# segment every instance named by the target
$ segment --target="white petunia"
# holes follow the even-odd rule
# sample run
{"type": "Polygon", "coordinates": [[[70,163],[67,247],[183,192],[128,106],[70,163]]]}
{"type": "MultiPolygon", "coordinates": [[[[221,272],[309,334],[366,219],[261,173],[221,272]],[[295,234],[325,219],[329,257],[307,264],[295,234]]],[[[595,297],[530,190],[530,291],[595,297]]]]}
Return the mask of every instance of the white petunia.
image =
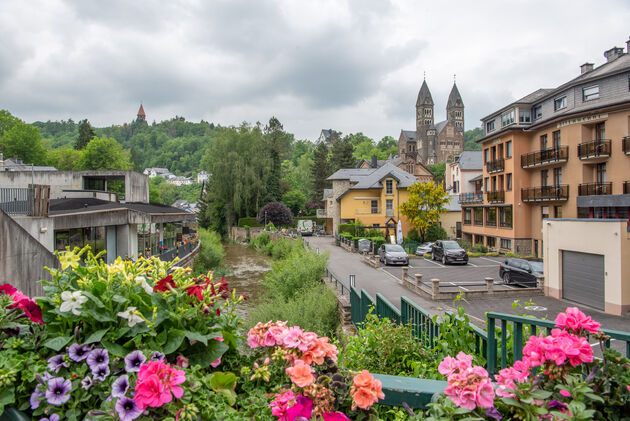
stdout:
{"type": "Polygon", "coordinates": [[[117,317],[118,316],[128,321],[128,325],[129,327],[133,327],[135,325],[144,321],[142,317],[139,316],[140,313],[136,310],[136,307],[128,307],[126,311],[117,313],[117,317]]]}
{"type": "Polygon", "coordinates": [[[80,291],[76,291],[72,292],[68,291],[63,291],[61,294],[62,303],[59,310],[62,312],[67,312],[71,311],[75,315],[81,315],[80,311],[82,304],[88,301],[88,298],[82,295],[80,291]]]}
{"type": "Polygon", "coordinates": [[[136,282],[141,285],[143,289],[148,293],[146,294],[152,294],[153,292],[153,287],[150,286],[147,282],[145,277],[143,276],[137,276],[135,279],[136,282]]]}

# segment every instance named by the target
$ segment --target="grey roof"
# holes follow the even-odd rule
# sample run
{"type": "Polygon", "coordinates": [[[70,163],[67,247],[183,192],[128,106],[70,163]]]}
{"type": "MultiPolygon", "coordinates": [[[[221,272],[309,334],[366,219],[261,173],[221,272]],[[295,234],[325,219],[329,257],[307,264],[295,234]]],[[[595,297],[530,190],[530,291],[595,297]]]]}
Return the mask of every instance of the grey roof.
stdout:
{"type": "Polygon", "coordinates": [[[483,174],[481,174],[469,180],[470,183],[473,183],[477,181],[482,181],[483,179],[483,174]]]}
{"type": "Polygon", "coordinates": [[[333,190],[331,189],[324,189],[323,192],[323,200],[325,200],[333,195],[333,190]]]}
{"type": "Polygon", "coordinates": [[[57,171],[56,167],[48,166],[33,166],[30,164],[24,164],[21,159],[17,158],[13,159],[7,159],[3,161],[3,169],[7,171],[57,171]]]}
{"type": "Polygon", "coordinates": [[[408,142],[416,142],[417,140],[415,131],[405,130],[401,130],[401,134],[405,139],[408,142]]]}
{"type": "Polygon", "coordinates": [[[332,174],[327,180],[351,180],[355,177],[360,177],[365,175],[367,171],[372,172],[376,170],[371,168],[366,169],[358,168],[352,168],[348,169],[341,169],[332,174]]]}
{"type": "Polygon", "coordinates": [[[425,79],[422,84],[421,88],[419,92],[417,101],[416,106],[423,105],[421,104],[427,103],[427,98],[431,104],[432,103],[433,103],[432,97],[425,79]]]}
{"type": "Polygon", "coordinates": [[[322,129],[321,134],[323,134],[325,139],[328,139],[332,133],[332,129],[322,129]]]}
{"type": "Polygon", "coordinates": [[[447,103],[447,107],[464,106],[461,96],[456,85],[456,83],[454,83],[451,91],[449,95],[447,103]]]}
{"type": "Polygon", "coordinates": [[[482,151],[464,151],[459,155],[457,156],[455,160],[459,165],[462,170],[483,170],[483,162],[482,151]]]}
{"type": "Polygon", "coordinates": [[[458,199],[458,195],[451,195],[449,196],[450,202],[445,205],[445,209],[448,211],[455,212],[461,212],[462,209],[458,199]]]}
{"type": "Polygon", "coordinates": [[[135,202],[121,203],[92,198],[67,198],[63,199],[50,199],[50,214],[51,216],[69,213],[91,212],[101,210],[128,209],[149,214],[180,214],[185,213],[180,209],[166,205],[135,202]]]}
{"type": "Polygon", "coordinates": [[[516,101],[515,102],[515,103],[524,104],[531,104],[538,101],[538,100],[554,90],[555,89],[547,88],[541,88],[527,95],[516,101]]]}
{"type": "MultiPolygon", "coordinates": [[[[392,158],[390,153],[389,159],[385,160],[377,160],[377,167],[375,168],[379,168],[388,163],[392,164],[393,166],[397,166],[401,164],[403,161],[403,159],[397,156],[396,156],[392,158]]],[[[363,162],[367,163],[370,167],[370,168],[374,168],[372,166],[372,160],[370,159],[363,159],[358,163],[357,168],[361,166],[363,162]]]]}
{"type": "MultiPolygon", "coordinates": [[[[378,188],[382,188],[381,181],[386,177],[390,176],[398,180],[398,186],[404,188],[409,187],[418,181],[413,175],[387,162],[382,167],[375,169],[370,168],[364,169],[340,169],[327,180],[348,180],[353,184],[349,190],[378,188]]],[[[337,198],[340,199],[347,191],[337,198]]]]}
{"type": "Polygon", "coordinates": [[[447,124],[448,122],[448,120],[446,120],[435,124],[434,128],[436,129],[436,134],[440,134],[447,124]]]}

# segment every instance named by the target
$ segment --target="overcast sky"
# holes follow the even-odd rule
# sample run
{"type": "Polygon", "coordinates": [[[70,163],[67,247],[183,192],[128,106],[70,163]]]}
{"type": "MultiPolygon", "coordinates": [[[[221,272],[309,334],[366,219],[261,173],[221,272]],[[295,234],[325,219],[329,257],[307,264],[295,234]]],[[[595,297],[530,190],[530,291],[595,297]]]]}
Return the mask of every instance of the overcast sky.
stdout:
{"type": "Polygon", "coordinates": [[[322,128],[332,128],[345,133],[361,132],[377,140],[388,134],[397,138],[401,129],[415,130],[415,103],[424,73],[436,105],[436,122],[444,118],[446,101],[455,75],[465,106],[466,129],[477,127],[481,117],[541,87],[554,87],[578,75],[580,65],[587,61],[602,65],[604,51],[614,46],[624,46],[630,34],[630,2],[626,0],[419,1],[340,0],[326,1],[282,0],[163,1],[111,0],[106,1],[0,0],[0,107],[27,121],[88,118],[97,127],[132,121],[142,101],[149,122],[183,116],[190,121],[204,120],[225,125],[265,122],[274,114],[297,139],[315,139],[322,128]]]}

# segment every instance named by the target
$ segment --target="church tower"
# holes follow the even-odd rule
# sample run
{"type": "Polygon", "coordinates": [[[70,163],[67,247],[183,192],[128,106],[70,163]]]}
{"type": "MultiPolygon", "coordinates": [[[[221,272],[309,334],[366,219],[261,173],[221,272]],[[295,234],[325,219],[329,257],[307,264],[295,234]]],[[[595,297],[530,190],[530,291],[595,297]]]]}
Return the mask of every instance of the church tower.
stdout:
{"type": "Polygon", "coordinates": [[[416,106],[416,136],[420,155],[423,163],[428,163],[435,159],[434,112],[434,103],[426,81],[424,80],[418,95],[416,106]]]}
{"type": "Polygon", "coordinates": [[[141,104],[137,114],[137,121],[146,121],[146,115],[142,104],[141,104]]]}
{"type": "Polygon", "coordinates": [[[447,120],[453,123],[457,131],[463,133],[464,129],[464,105],[460,94],[457,87],[456,83],[454,82],[452,89],[449,95],[446,109],[447,113],[447,120]]]}

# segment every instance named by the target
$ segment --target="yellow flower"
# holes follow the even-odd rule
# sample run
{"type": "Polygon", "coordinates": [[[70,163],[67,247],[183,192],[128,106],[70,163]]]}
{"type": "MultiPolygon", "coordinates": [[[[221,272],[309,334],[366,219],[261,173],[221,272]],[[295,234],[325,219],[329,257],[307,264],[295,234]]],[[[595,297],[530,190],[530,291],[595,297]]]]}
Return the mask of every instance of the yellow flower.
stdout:
{"type": "Polygon", "coordinates": [[[76,268],[79,266],[80,256],[71,251],[67,251],[65,252],[58,253],[58,257],[63,271],[69,267],[76,268]]]}

